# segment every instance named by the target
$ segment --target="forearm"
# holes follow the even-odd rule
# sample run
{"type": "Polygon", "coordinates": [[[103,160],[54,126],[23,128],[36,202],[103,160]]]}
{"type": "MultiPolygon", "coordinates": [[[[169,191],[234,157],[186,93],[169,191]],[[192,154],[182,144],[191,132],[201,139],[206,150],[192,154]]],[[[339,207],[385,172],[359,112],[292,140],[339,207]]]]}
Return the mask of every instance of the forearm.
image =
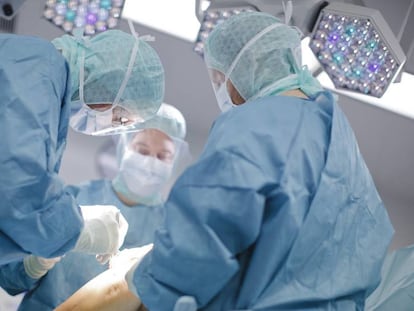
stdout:
{"type": "Polygon", "coordinates": [[[47,258],[60,256],[72,249],[76,243],[83,225],[83,220],[79,208],[71,195],[65,192],[62,183],[54,173],[53,175],[43,177],[43,180],[33,184],[16,187],[12,194],[8,193],[4,193],[6,202],[13,202],[13,205],[8,206],[7,214],[0,220],[0,226],[2,231],[10,237],[13,237],[13,242],[23,250],[34,255],[47,258]],[[30,198],[26,197],[30,187],[34,189],[30,192],[37,193],[38,196],[30,198]]]}

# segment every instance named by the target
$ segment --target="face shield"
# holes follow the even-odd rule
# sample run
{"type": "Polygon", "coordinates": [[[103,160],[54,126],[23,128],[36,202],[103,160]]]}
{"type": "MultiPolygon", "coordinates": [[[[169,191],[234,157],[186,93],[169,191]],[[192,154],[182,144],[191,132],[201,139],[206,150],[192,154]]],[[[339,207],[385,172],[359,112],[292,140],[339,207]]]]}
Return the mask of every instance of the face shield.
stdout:
{"type": "Polygon", "coordinates": [[[119,171],[113,182],[114,189],[125,197],[134,202],[138,202],[150,205],[160,203],[163,198],[163,194],[172,183],[173,181],[189,163],[191,159],[187,142],[184,139],[186,132],[186,126],[184,116],[174,107],[167,104],[162,104],[156,116],[153,118],[142,123],[134,132],[120,134],[117,150],[117,158],[119,171]]]}
{"type": "Polygon", "coordinates": [[[77,33],[73,36],[65,35],[52,41],[55,47],[60,50],[67,61],[69,66],[70,87],[67,91],[71,101],[71,112],[70,125],[76,131],[92,135],[108,135],[115,134],[125,131],[131,131],[135,129],[134,125],[152,118],[157,112],[164,96],[164,72],[162,64],[156,52],[147,42],[154,39],[148,36],[138,36],[131,25],[132,35],[119,30],[109,30],[90,38],[82,37],[82,33],[77,33]]]}
{"type": "Polygon", "coordinates": [[[148,205],[153,205],[162,203],[163,199],[163,193],[178,170],[183,164],[183,162],[189,159],[188,144],[180,138],[171,137],[158,129],[148,128],[133,133],[121,134],[117,152],[119,171],[113,181],[113,186],[115,190],[130,201],[148,205]]]}

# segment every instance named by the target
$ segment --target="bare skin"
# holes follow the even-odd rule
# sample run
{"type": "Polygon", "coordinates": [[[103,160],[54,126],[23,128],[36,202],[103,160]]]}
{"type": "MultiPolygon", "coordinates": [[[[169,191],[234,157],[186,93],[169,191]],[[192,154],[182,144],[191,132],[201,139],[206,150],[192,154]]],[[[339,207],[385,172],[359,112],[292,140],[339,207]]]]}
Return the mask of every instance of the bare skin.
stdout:
{"type": "Polygon", "coordinates": [[[127,284],[122,273],[115,273],[113,270],[109,269],[92,279],[77,291],[63,303],[54,310],[59,311],[116,311],[120,310],[127,311],[141,311],[146,310],[139,299],[133,293],[128,290],[127,284]]]}
{"type": "MultiPolygon", "coordinates": [[[[107,270],[87,283],[66,301],[57,308],[56,311],[72,311],[79,310],[90,311],[94,310],[113,311],[123,310],[140,311],[148,311],[138,298],[129,291],[124,278],[115,277],[111,274],[111,270],[107,270]]],[[[174,145],[170,138],[163,133],[154,129],[140,131],[130,143],[130,148],[138,152],[152,156],[168,161],[169,158],[173,159],[175,150],[174,145]]],[[[245,101],[233,85],[229,79],[226,86],[232,101],[235,105],[242,105],[245,101]]],[[[298,97],[307,99],[308,97],[299,89],[294,89],[282,93],[281,95],[298,97]]],[[[117,194],[122,202],[128,205],[135,205],[137,202],[131,202],[119,194],[117,194]]],[[[102,109],[107,106],[99,106],[95,108],[102,109]]]]}
{"type": "Polygon", "coordinates": [[[128,289],[128,285],[125,279],[127,273],[133,265],[138,264],[142,259],[152,248],[152,243],[142,247],[130,249],[125,249],[112,258],[109,265],[109,269],[96,276],[78,290],[64,302],[55,309],[58,311],[90,311],[94,310],[105,311],[147,311],[146,307],[142,304],[139,298],[128,289]]]}

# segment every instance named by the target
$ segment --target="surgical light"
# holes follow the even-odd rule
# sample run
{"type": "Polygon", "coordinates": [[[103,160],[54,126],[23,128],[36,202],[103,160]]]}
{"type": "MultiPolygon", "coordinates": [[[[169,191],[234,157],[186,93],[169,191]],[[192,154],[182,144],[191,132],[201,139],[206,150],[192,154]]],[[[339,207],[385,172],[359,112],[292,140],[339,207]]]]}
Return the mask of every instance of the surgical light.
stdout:
{"type": "Polygon", "coordinates": [[[322,9],[318,17],[312,33],[309,45],[316,57],[336,88],[349,90],[377,97],[381,97],[400,71],[406,59],[398,41],[381,15],[377,10],[344,3],[333,3],[322,9]]]}
{"type": "Polygon", "coordinates": [[[68,33],[72,33],[75,28],[83,28],[86,35],[92,35],[98,32],[101,32],[116,26],[121,15],[122,9],[124,5],[124,0],[47,0],[44,11],[43,16],[48,20],[68,33]]]}
{"type": "Polygon", "coordinates": [[[251,6],[237,7],[215,8],[210,6],[205,12],[202,20],[196,41],[194,47],[194,51],[203,58],[204,52],[204,43],[208,36],[217,24],[222,22],[232,16],[244,12],[253,12],[258,10],[251,6]]]}

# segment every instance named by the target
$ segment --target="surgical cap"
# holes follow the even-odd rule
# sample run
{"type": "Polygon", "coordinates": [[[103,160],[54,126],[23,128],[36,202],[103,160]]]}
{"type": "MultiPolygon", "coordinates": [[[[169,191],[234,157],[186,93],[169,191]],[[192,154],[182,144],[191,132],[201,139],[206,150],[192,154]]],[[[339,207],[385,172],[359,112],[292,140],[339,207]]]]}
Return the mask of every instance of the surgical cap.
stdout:
{"type": "Polygon", "coordinates": [[[208,68],[220,71],[229,79],[244,99],[248,100],[272,94],[278,94],[290,89],[300,88],[308,97],[322,90],[319,83],[306,68],[301,67],[301,33],[294,27],[286,25],[272,15],[258,12],[248,12],[236,15],[216,26],[206,41],[204,51],[205,62],[208,68]]]}
{"type": "Polygon", "coordinates": [[[60,50],[68,62],[70,70],[71,90],[70,95],[73,102],[81,99],[79,90],[81,67],[83,67],[83,99],[85,104],[112,103],[119,100],[118,104],[144,121],[153,116],[159,108],[162,102],[164,94],[164,71],[160,60],[154,49],[145,41],[145,37],[137,37],[118,30],[110,30],[89,38],[78,38],[69,35],[65,35],[52,41],[56,48],[60,50]],[[130,75],[128,80],[124,81],[127,76],[128,68],[130,68],[130,75]],[[125,88],[119,92],[123,83],[125,88]],[[135,44],[139,45],[134,49],[135,44]]]}
{"type": "Polygon", "coordinates": [[[177,138],[183,140],[186,135],[186,123],[183,115],[178,109],[171,105],[163,103],[157,113],[154,117],[136,126],[137,129],[146,129],[150,128],[157,129],[163,132],[169,136],[173,138],[177,138]]]}

